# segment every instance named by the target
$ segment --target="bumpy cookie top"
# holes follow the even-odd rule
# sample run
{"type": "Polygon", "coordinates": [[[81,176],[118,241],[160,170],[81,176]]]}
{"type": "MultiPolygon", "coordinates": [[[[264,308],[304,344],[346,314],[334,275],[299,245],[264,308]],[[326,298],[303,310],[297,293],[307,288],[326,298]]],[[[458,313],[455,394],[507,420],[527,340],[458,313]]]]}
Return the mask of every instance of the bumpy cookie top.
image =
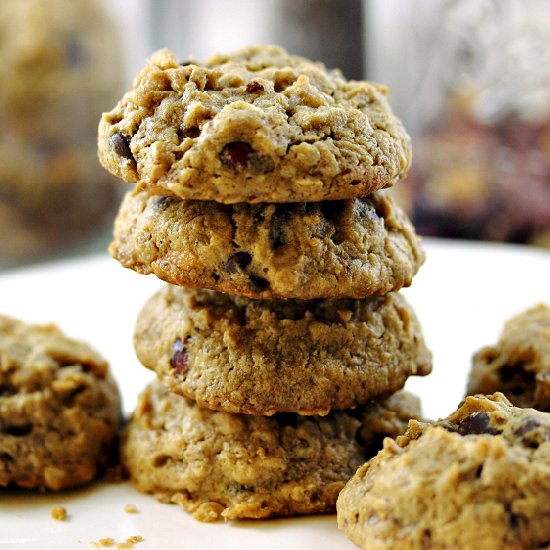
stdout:
{"type": "Polygon", "coordinates": [[[55,324],[33,325],[0,314],[0,381],[5,382],[11,380],[10,384],[17,387],[19,391],[31,392],[48,384],[55,376],[58,370],[63,367],[75,366],[97,378],[102,379],[108,376],[108,363],[94,350],[88,344],[66,337],[55,324]]]}
{"type": "Polygon", "coordinates": [[[89,481],[107,467],[117,438],[120,418],[120,399],[118,389],[105,360],[85,343],[68,338],[54,325],[32,325],[0,315],[0,486],[16,485],[27,488],[41,488],[57,490],[78,486],[89,481]]]}
{"type": "Polygon", "coordinates": [[[150,192],[175,195],[183,198],[224,202],[276,202],[315,201],[363,196],[381,188],[390,186],[405,175],[411,160],[410,140],[401,123],[393,114],[386,99],[387,90],[382,86],[363,81],[348,81],[337,70],[329,71],[321,64],[288,54],[278,46],[251,46],[226,56],[217,54],[202,65],[192,62],[180,63],[174,54],[165,49],[156,52],[136,78],[133,86],[112,111],[104,114],[100,123],[98,147],[100,160],[105,168],[129,182],[138,182],[150,192]]]}
{"type": "Polygon", "coordinates": [[[540,410],[550,411],[550,308],[544,304],[540,304],[523,312],[507,321],[496,345],[484,347],[474,355],[472,369],[469,376],[467,394],[503,392],[512,403],[519,407],[533,407],[540,410]]]}
{"type": "Polygon", "coordinates": [[[386,440],[382,452],[361,467],[340,494],[337,506],[339,527],[360,547],[372,549],[452,549],[456,548],[509,549],[530,549],[546,547],[550,538],[550,414],[530,409],[514,408],[501,393],[490,396],[480,395],[466,398],[455,413],[433,425],[411,421],[407,433],[394,440],[386,440]]]}

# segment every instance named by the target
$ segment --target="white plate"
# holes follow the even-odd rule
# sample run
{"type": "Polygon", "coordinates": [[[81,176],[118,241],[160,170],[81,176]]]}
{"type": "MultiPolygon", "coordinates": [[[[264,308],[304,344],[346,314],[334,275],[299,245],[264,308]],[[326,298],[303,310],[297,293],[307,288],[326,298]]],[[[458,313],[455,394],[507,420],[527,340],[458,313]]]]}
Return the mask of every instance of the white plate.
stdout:
{"type": "MultiPolygon", "coordinates": [[[[0,548],[66,549],[90,547],[90,543],[109,536],[119,543],[136,534],[145,540],[135,545],[136,550],[181,548],[279,550],[283,549],[350,550],[355,548],[337,528],[334,516],[314,517],[280,520],[203,524],[194,520],[178,507],[160,504],[152,497],[138,493],[127,483],[115,485],[98,483],[85,489],[61,494],[35,494],[4,490],[0,492],[0,548]],[[53,505],[64,505],[70,514],[67,522],[58,522],[51,518],[50,511],[53,505]],[[123,511],[126,504],[133,504],[140,510],[136,515],[123,511]]],[[[482,346],[495,341],[503,322],[511,316],[541,301],[550,303],[550,253],[523,247],[443,241],[427,239],[424,244],[429,257],[410,288],[404,290],[423,324],[426,339],[434,354],[434,372],[428,377],[411,379],[406,386],[422,397],[424,413],[433,418],[447,415],[462,398],[472,353],[482,346]]],[[[125,411],[134,409],[137,394],[154,375],[138,364],[133,351],[132,338],[134,320],[143,303],[162,283],[154,277],[144,277],[123,269],[113,260],[103,255],[36,267],[0,275],[0,312],[33,322],[55,322],[69,335],[89,342],[109,360],[122,391],[125,411]]]]}

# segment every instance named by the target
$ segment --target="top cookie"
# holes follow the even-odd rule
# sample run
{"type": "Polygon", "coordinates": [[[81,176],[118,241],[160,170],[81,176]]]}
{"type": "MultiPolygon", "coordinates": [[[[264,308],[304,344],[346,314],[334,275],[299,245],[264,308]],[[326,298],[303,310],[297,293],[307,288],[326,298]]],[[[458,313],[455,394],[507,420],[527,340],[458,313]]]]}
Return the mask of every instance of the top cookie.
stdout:
{"type": "Polygon", "coordinates": [[[178,196],[185,199],[212,200],[224,203],[291,202],[341,199],[367,195],[378,189],[391,186],[406,174],[411,159],[410,140],[400,121],[393,114],[386,98],[387,88],[364,81],[347,81],[338,70],[328,70],[321,64],[288,54],[278,46],[250,46],[227,56],[215,55],[204,64],[178,62],[174,54],[165,49],[157,51],[137,77],[132,90],[126,94],[113,110],[104,114],[99,126],[98,153],[104,167],[128,182],[137,182],[151,193],[178,196]]]}

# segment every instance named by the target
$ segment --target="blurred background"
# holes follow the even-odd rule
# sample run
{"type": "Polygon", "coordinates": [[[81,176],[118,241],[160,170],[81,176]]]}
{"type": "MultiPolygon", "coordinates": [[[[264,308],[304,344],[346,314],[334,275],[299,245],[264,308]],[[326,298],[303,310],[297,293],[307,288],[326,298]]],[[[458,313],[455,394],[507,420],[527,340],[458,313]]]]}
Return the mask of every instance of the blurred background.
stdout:
{"type": "Polygon", "coordinates": [[[323,61],[328,67],[339,67],[348,79],[372,79],[390,86],[390,103],[412,135],[414,160],[411,173],[391,191],[411,215],[420,235],[512,242],[550,248],[550,13],[547,0],[271,0],[48,0],[0,0],[0,47],[3,54],[0,75],[0,269],[105,250],[111,236],[111,226],[123,193],[130,188],[101,169],[95,153],[97,126],[102,112],[112,108],[155,48],[168,47],[184,59],[192,56],[199,60],[252,43],[279,43],[292,53],[323,61]]]}

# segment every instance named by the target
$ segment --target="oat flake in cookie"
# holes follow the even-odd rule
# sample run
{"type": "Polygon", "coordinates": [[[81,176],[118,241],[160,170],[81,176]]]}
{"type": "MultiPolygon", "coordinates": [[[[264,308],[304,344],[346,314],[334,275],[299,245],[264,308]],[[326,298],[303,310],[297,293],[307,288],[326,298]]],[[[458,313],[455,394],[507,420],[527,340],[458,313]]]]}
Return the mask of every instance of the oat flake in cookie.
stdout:
{"type": "Polygon", "coordinates": [[[550,412],[550,309],[547,305],[539,304],[507,321],[497,344],[483,348],[474,355],[472,369],[469,376],[467,394],[502,392],[517,407],[531,407],[550,412]]]}
{"type": "Polygon", "coordinates": [[[31,325],[0,315],[0,487],[13,486],[57,490],[74,487],[90,481],[106,468],[116,441],[120,417],[120,400],[118,390],[105,360],[87,345],[66,337],[53,325],[31,325]]]}
{"type": "Polygon", "coordinates": [[[391,185],[404,177],[411,161],[410,140],[401,123],[393,114],[386,98],[387,90],[382,86],[362,81],[348,81],[337,71],[329,71],[321,64],[288,54],[277,46],[251,46],[229,55],[216,55],[203,64],[179,61],[168,49],[156,52],[136,78],[133,87],[110,112],[104,114],[99,126],[98,151],[102,166],[128,182],[138,182],[150,192],[190,199],[235,203],[318,201],[362,196],[391,185]]]}
{"type": "Polygon", "coordinates": [[[337,495],[347,480],[364,460],[376,452],[383,437],[387,435],[393,437],[403,432],[409,419],[418,417],[420,411],[418,399],[402,391],[386,399],[370,402],[352,412],[333,412],[325,417],[306,417],[294,414],[278,414],[271,417],[232,414],[201,409],[191,401],[169,392],[156,380],[143,391],[123,439],[121,458],[138,490],[153,494],[164,503],[177,503],[199,520],[210,521],[219,519],[260,518],[334,512],[337,495]]]}
{"type": "Polygon", "coordinates": [[[422,550],[428,548],[434,550],[476,549],[483,550],[523,550],[547,548],[550,542],[550,414],[532,409],[514,408],[502,394],[497,393],[491,396],[466,397],[456,412],[432,425],[411,421],[407,433],[394,441],[387,439],[381,452],[360,468],[341,492],[337,503],[338,525],[355,544],[368,550],[422,550]]]}
{"type": "Polygon", "coordinates": [[[406,215],[386,194],[379,192],[364,198],[316,203],[258,204],[252,205],[245,203],[225,205],[212,201],[192,201],[169,197],[150,196],[141,190],[127,193],[116,219],[110,253],[124,266],[145,274],[153,273],[165,281],[182,286],[206,288],[253,298],[298,298],[302,299],[351,297],[358,298],[395,291],[409,285],[424,260],[424,253],[413,227],[406,215]]]}
{"type": "Polygon", "coordinates": [[[374,397],[391,393],[401,388],[410,375],[427,375],[431,370],[431,355],[424,342],[420,326],[412,308],[401,295],[396,293],[360,300],[252,300],[206,290],[193,290],[165,284],[144,306],[137,319],[135,335],[135,347],[139,360],[147,367],[153,370],[170,390],[195,400],[199,406],[211,409],[250,414],[270,415],[277,412],[298,412],[304,414],[325,414],[334,409],[352,408],[374,397]]]}

